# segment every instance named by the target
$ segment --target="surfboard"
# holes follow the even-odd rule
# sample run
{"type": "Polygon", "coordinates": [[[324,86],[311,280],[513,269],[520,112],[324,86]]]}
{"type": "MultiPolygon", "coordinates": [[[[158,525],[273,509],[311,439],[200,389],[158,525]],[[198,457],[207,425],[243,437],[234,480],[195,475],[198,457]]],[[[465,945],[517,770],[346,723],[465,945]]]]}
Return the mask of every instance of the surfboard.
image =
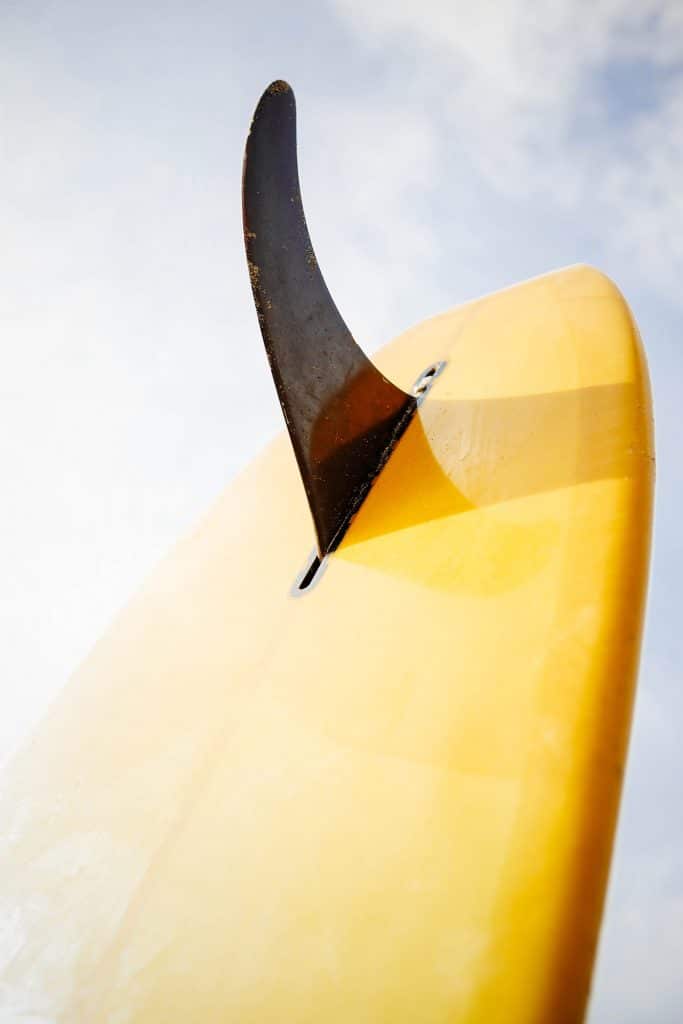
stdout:
{"type": "Polygon", "coordinates": [[[646,366],[636,326],[617,287],[591,267],[576,266],[509,288],[421,323],[382,349],[374,359],[382,376],[420,401],[336,546],[311,557],[314,535],[306,494],[287,435],[278,438],[227,490],[194,531],[178,544],[101,639],[12,765],[2,799],[0,1020],[97,1024],[279,1023],[561,1024],[583,1020],[596,947],[625,760],[645,600],[653,481],[652,415],[646,366]]]}

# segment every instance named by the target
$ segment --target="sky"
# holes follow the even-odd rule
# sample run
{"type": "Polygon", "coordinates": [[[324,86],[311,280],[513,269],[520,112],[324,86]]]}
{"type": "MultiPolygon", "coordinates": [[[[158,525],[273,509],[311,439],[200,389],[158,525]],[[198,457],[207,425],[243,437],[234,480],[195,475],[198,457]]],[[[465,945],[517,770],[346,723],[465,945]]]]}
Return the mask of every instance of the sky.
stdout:
{"type": "Polygon", "coordinates": [[[355,337],[369,352],[417,321],[487,292],[577,261],[594,264],[614,278],[630,303],[645,340],[654,392],[658,465],[654,555],[644,649],[627,778],[588,1024],[673,1024],[683,1017],[683,772],[680,602],[683,555],[677,500],[683,500],[680,415],[683,252],[683,6],[679,0],[506,0],[469,2],[333,0],[295,3],[169,2],[78,0],[0,0],[0,459],[4,484],[0,520],[0,759],[7,760],[131,592],[282,424],[253,309],[241,238],[240,176],[244,142],[255,103],[269,80],[285,78],[297,93],[302,189],[314,246],[328,285],[355,337]]]}

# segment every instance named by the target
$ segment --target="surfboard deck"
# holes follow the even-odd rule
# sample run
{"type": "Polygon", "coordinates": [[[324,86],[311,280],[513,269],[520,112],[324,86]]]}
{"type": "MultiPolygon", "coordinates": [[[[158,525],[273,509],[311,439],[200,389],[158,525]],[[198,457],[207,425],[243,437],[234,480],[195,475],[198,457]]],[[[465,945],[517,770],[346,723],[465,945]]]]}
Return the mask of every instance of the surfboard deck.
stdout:
{"type": "Polygon", "coordinates": [[[486,297],[409,330],[376,357],[382,372],[406,389],[425,366],[443,359],[445,366],[315,586],[295,598],[290,592],[313,544],[310,517],[290,446],[283,435],[231,485],[196,531],[178,545],[100,641],[12,766],[5,786],[0,877],[0,1019],[126,1024],[159,1022],[474,1024],[577,1022],[583,1018],[598,932],[626,751],[646,589],[653,474],[653,440],[647,371],[636,329],[618,289],[595,269],[574,267],[486,297]]]}

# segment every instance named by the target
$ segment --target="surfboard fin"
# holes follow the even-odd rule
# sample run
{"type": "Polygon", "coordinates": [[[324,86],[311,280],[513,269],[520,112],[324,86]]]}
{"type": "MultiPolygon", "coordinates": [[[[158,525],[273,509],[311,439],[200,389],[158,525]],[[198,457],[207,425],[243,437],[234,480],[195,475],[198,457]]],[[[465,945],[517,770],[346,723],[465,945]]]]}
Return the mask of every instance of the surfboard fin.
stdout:
{"type": "Polygon", "coordinates": [[[246,145],[243,174],[243,218],[245,245],[254,300],[269,362],[312,514],[320,557],[334,550],[418,406],[416,398],[397,388],[372,364],[355,341],[332,300],[315,258],[303,211],[297,167],[295,99],[286,82],[276,81],[266,89],[256,109],[246,145]]]}

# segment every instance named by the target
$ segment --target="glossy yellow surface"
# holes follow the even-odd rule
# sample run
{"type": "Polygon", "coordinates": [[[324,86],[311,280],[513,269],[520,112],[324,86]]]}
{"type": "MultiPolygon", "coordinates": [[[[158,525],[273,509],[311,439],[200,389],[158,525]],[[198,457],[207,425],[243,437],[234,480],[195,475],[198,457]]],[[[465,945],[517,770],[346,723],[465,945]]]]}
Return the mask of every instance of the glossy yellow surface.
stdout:
{"type": "Polygon", "coordinates": [[[491,296],[417,326],[379,354],[380,367],[404,388],[433,360],[449,361],[316,587],[297,599],[288,592],[312,545],[311,523],[288,443],[283,436],[234,483],[198,529],[171,554],[94,650],[14,766],[4,796],[0,888],[2,1017],[74,1024],[286,1024],[560,1024],[582,1020],[594,955],[627,742],[646,586],[653,470],[650,398],[642,352],[628,309],[612,283],[591,268],[576,267],[491,296]]]}

